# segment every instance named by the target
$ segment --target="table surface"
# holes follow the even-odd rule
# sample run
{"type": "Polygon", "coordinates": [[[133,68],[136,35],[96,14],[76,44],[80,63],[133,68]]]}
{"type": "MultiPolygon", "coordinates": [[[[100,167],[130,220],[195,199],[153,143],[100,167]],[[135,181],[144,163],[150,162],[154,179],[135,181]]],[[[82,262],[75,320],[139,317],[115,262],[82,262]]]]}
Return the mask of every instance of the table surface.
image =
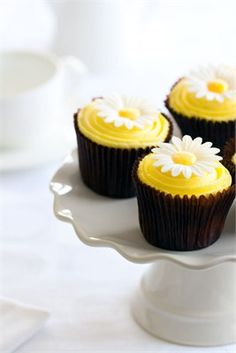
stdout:
{"type": "MultiPolygon", "coordinates": [[[[49,191],[49,181],[62,161],[58,160],[52,164],[36,169],[4,173],[0,177],[0,295],[13,298],[22,302],[47,309],[51,315],[50,319],[42,330],[18,350],[19,353],[67,353],[81,352],[86,353],[121,352],[125,353],[138,352],[157,352],[162,353],[181,352],[196,353],[205,352],[212,353],[232,353],[236,351],[236,345],[206,348],[184,347],[165,342],[150,335],[141,329],[132,318],[130,310],[130,302],[134,291],[147,265],[139,265],[128,262],[112,249],[96,248],[87,247],[79,241],[70,225],[59,221],[53,216],[53,196],[49,191]]],[[[96,86],[94,90],[91,95],[95,94],[96,86]]]]}

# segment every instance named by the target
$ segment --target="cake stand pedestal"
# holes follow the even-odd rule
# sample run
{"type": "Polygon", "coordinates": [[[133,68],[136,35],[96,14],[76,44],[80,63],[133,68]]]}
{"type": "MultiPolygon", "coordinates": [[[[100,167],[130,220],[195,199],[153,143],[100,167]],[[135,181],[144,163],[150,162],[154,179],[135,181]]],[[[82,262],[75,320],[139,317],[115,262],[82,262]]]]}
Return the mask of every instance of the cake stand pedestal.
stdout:
{"type": "Polygon", "coordinates": [[[216,243],[206,249],[188,252],[167,251],[153,247],[145,241],[139,229],[136,199],[115,200],[100,196],[94,193],[85,186],[78,175],[78,164],[75,150],[64,162],[51,181],[51,189],[54,195],[54,213],[61,220],[72,224],[77,235],[81,241],[88,245],[110,247],[114,249],[127,259],[136,263],[153,263],[144,275],[132,301],[132,310],[134,318],[142,328],[154,335],[169,341],[183,344],[200,346],[221,345],[236,342],[236,256],[235,227],[235,204],[231,209],[226,222],[222,236],[216,243]]]}
{"type": "Polygon", "coordinates": [[[236,329],[236,316],[235,309],[236,299],[235,282],[236,266],[228,263],[222,264],[215,267],[204,270],[192,270],[167,261],[156,261],[143,277],[139,288],[133,299],[132,308],[133,314],[136,320],[144,329],[153,334],[168,341],[190,345],[218,345],[230,343],[235,341],[236,329]]]}

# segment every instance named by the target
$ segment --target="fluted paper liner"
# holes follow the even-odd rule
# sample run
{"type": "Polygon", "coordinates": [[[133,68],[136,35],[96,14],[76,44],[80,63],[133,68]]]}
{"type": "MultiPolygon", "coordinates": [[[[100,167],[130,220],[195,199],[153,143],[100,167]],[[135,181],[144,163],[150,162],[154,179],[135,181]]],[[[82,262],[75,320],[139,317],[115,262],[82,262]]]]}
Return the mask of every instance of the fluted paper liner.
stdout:
{"type": "MultiPolygon", "coordinates": [[[[225,144],[230,138],[235,136],[236,116],[234,121],[223,121],[219,122],[207,120],[203,118],[199,117],[187,117],[182,114],[177,112],[170,106],[169,101],[169,96],[165,101],[165,105],[174,118],[178,125],[183,135],[189,135],[194,138],[201,136],[205,142],[207,141],[211,141],[214,147],[218,147],[222,151],[225,144]]],[[[178,80],[172,88],[177,84],[178,80]]]]}
{"type": "Polygon", "coordinates": [[[224,165],[230,172],[234,181],[235,181],[235,166],[233,162],[232,161],[233,154],[236,153],[235,138],[231,138],[225,145],[223,151],[223,160],[222,162],[224,165]]]}
{"type": "MultiPolygon", "coordinates": [[[[127,198],[135,196],[135,189],[131,175],[134,162],[137,158],[146,153],[149,153],[153,146],[146,148],[134,148],[130,149],[114,148],[103,146],[94,142],[86,137],[80,132],[77,121],[77,112],[74,116],[74,123],[77,139],[79,163],[81,175],[85,184],[94,191],[99,194],[115,198],[127,198]]],[[[173,129],[171,121],[165,116],[165,118],[169,121],[170,127],[165,141],[167,142],[171,139],[173,129]]]]}
{"type": "Polygon", "coordinates": [[[152,187],[145,184],[140,180],[137,174],[138,165],[141,159],[134,164],[133,176],[136,187],[140,227],[144,237],[151,244],[157,247],[169,250],[187,251],[204,248],[212,244],[220,237],[225,221],[227,215],[235,196],[235,188],[233,184],[229,189],[219,192],[215,195],[203,196],[198,197],[194,196],[189,197],[187,196],[181,197],[177,195],[174,196],[158,191],[152,187]]]}

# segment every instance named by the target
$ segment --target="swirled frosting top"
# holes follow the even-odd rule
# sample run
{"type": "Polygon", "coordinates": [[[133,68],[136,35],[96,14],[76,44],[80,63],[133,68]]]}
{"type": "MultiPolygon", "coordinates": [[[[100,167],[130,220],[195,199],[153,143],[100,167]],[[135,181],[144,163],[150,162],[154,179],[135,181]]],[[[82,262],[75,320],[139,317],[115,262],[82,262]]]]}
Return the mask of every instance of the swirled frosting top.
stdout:
{"type": "Polygon", "coordinates": [[[202,143],[202,139],[199,137],[193,140],[191,137],[186,135],[182,140],[174,136],[171,143],[161,143],[158,148],[154,148],[151,153],[144,157],[140,162],[138,166],[138,177],[143,183],[153,187],[158,190],[167,194],[183,196],[185,195],[190,196],[194,195],[197,196],[214,194],[231,186],[232,180],[230,173],[219,161],[221,157],[216,155],[220,150],[216,148],[212,148],[210,142],[202,143]]]}
{"type": "Polygon", "coordinates": [[[232,68],[224,66],[215,67],[211,66],[205,68],[201,68],[197,71],[192,72],[187,76],[179,80],[176,85],[172,89],[168,98],[169,106],[175,111],[189,118],[194,117],[215,121],[225,121],[236,120],[236,68],[232,68]]]}
{"type": "Polygon", "coordinates": [[[79,129],[83,135],[100,145],[117,148],[142,148],[155,146],[160,142],[165,141],[170,128],[170,123],[166,118],[144,99],[139,99],[135,97],[131,97],[116,95],[107,97],[97,98],[78,112],[77,121],[79,129]]]}

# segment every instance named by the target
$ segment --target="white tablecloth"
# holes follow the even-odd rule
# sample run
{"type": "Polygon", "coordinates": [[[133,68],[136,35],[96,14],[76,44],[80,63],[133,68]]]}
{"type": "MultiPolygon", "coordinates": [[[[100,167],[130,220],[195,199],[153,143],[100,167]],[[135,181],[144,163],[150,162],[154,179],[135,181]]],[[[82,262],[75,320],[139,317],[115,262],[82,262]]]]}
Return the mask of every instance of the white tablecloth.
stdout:
{"type": "Polygon", "coordinates": [[[77,239],[70,225],[60,222],[54,217],[52,207],[53,198],[49,191],[48,184],[53,173],[59,164],[54,164],[42,170],[37,169],[30,171],[7,173],[1,176],[1,216],[3,223],[0,240],[0,294],[28,304],[47,309],[51,313],[51,317],[42,330],[28,342],[17,351],[21,353],[28,353],[103,352],[121,352],[125,353],[138,352],[157,352],[161,353],[178,352],[234,353],[236,349],[236,345],[214,348],[204,348],[184,347],[171,344],[153,337],[141,329],[132,318],[130,311],[130,302],[133,291],[137,285],[141,275],[147,265],[138,265],[130,263],[111,249],[91,248],[84,245],[77,239]]]}

